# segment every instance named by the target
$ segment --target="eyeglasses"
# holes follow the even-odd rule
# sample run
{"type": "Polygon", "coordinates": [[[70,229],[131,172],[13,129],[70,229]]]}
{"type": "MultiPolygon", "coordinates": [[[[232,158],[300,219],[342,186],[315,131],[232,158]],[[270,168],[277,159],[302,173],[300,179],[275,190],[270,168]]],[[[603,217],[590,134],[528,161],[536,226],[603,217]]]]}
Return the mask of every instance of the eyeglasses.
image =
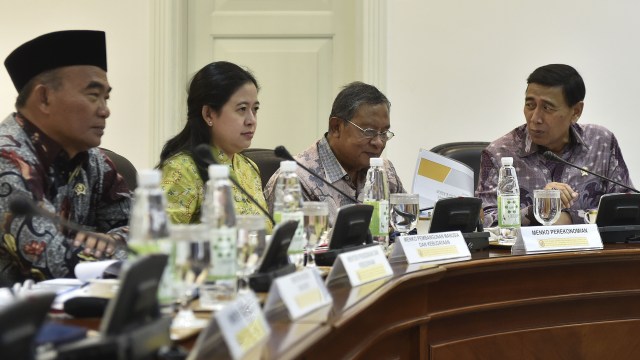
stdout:
{"type": "Polygon", "coordinates": [[[377,130],[369,128],[365,129],[362,128],[356,124],[349,120],[344,119],[346,121],[354,126],[359,129],[364,137],[370,140],[374,139],[378,135],[382,141],[385,142],[393,138],[395,134],[391,131],[388,130],[383,132],[378,132],[377,130]]]}

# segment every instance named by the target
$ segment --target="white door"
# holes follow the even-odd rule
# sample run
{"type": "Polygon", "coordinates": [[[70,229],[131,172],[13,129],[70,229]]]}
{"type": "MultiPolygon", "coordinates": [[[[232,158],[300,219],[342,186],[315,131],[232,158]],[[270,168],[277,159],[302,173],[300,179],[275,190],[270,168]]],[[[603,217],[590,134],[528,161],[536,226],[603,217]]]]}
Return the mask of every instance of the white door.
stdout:
{"type": "Polygon", "coordinates": [[[362,80],[361,67],[356,65],[360,47],[356,41],[361,23],[356,13],[357,1],[348,0],[190,0],[187,13],[187,74],[188,79],[204,65],[213,61],[225,60],[249,68],[256,77],[261,88],[259,95],[261,106],[258,116],[258,128],[252,144],[252,148],[273,148],[283,144],[293,154],[303,151],[327,131],[328,119],[333,99],[342,86],[354,80],[362,80]]]}

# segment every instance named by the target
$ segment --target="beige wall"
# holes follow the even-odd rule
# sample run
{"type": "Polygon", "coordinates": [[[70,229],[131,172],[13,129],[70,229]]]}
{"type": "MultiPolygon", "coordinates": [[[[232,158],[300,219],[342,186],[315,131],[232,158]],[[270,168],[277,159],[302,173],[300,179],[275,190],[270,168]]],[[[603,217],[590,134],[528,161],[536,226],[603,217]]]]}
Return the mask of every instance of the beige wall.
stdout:
{"type": "Polygon", "coordinates": [[[603,124],[616,134],[636,186],[640,186],[640,123],[637,110],[637,99],[640,94],[640,49],[637,45],[640,31],[637,15],[640,11],[640,1],[620,0],[607,2],[542,0],[530,2],[507,0],[488,0],[480,1],[390,0],[388,16],[387,94],[392,102],[392,127],[397,135],[388,146],[387,156],[394,161],[407,188],[411,187],[418,148],[429,149],[438,144],[455,141],[491,141],[525,122],[522,112],[527,77],[536,67],[550,63],[567,63],[577,68],[585,80],[587,90],[584,113],[579,122],[603,124]]]}
{"type": "MultiPolygon", "coordinates": [[[[149,145],[149,77],[150,49],[149,0],[19,0],[0,0],[0,58],[2,62],[13,49],[24,42],[44,33],[60,30],[77,29],[105,30],[107,34],[108,78],[113,89],[110,102],[111,116],[107,121],[107,127],[102,145],[126,156],[139,168],[151,166],[147,154],[149,145]]],[[[3,64],[0,73],[0,115],[2,119],[15,110],[13,106],[17,93],[11,82],[3,64]]]]}

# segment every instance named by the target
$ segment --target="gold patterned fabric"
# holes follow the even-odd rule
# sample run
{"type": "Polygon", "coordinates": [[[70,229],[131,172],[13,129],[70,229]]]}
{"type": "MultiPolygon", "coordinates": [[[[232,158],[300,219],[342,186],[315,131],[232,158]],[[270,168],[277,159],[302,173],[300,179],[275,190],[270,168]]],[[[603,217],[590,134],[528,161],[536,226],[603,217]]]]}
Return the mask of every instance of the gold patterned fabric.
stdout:
{"type": "MultiPolygon", "coordinates": [[[[204,199],[204,190],[205,186],[197,170],[196,164],[191,156],[185,153],[180,153],[168,159],[162,166],[162,178],[161,185],[166,195],[168,201],[167,212],[173,223],[199,223],[201,206],[204,199]]],[[[230,176],[235,178],[244,189],[266,209],[266,202],[262,190],[260,173],[255,163],[241,154],[237,154],[231,159],[218,149],[212,146],[211,151],[218,163],[230,165],[230,176]]],[[[236,213],[249,215],[253,214],[262,215],[260,209],[248,199],[234,184],[233,193],[235,203],[236,213]]],[[[271,233],[271,225],[265,216],[265,225],[268,233],[271,233]]]]}

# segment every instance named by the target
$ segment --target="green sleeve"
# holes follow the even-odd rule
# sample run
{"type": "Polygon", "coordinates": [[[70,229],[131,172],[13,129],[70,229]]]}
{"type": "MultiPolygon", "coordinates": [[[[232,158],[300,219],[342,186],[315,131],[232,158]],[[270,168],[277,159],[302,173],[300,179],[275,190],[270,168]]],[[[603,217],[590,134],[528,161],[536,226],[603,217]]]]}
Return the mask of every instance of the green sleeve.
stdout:
{"type": "Polygon", "coordinates": [[[204,195],[204,185],[197,171],[196,166],[193,160],[190,156],[183,154],[178,154],[165,161],[162,167],[162,175],[161,186],[167,198],[167,213],[171,221],[177,224],[196,223],[200,223],[200,209],[204,195]]]}

